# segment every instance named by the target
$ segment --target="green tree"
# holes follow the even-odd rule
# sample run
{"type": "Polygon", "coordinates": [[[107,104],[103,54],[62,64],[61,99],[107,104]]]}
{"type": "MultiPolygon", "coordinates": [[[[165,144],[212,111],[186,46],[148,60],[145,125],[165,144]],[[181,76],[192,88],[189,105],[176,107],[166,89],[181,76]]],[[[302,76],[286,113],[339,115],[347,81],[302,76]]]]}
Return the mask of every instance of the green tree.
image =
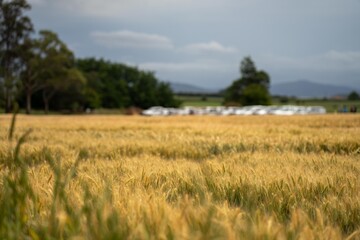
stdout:
{"type": "Polygon", "coordinates": [[[17,81],[19,77],[19,68],[21,68],[21,61],[19,61],[20,47],[26,38],[28,38],[33,30],[33,26],[29,17],[24,15],[24,11],[28,10],[32,7],[24,0],[16,0],[10,1],[0,0],[0,82],[2,82],[4,92],[5,108],[5,112],[10,112],[15,93],[17,81]]]}
{"type": "Polygon", "coordinates": [[[109,61],[99,60],[93,58],[77,59],[77,66],[84,74],[87,79],[87,87],[91,94],[87,95],[88,100],[92,99],[91,102],[96,103],[100,102],[100,106],[104,108],[121,108],[135,106],[133,107],[146,108],[158,105],[170,107],[176,107],[180,105],[180,102],[176,100],[172,91],[168,84],[160,82],[155,76],[153,72],[139,70],[138,68],[128,66],[118,63],[113,63],[109,61]]]}
{"type": "MultiPolygon", "coordinates": [[[[122,64],[113,63],[100,59],[98,60],[94,58],[77,59],[77,66],[80,71],[82,71],[87,80],[86,101],[86,107],[97,108],[95,107],[112,108],[123,108],[129,105],[129,96],[127,83],[126,79],[135,74],[130,74],[131,69],[122,64]]],[[[133,73],[137,73],[134,69],[133,73]]]]}
{"type": "Polygon", "coordinates": [[[360,98],[359,94],[355,91],[352,91],[348,96],[348,100],[353,100],[351,101],[358,100],[360,99],[360,98]]]}
{"type": "Polygon", "coordinates": [[[157,88],[158,82],[153,73],[151,72],[143,72],[136,69],[137,73],[134,78],[130,79],[128,87],[129,87],[130,97],[131,101],[131,105],[142,108],[148,108],[155,105],[159,105],[157,99],[162,97],[157,95],[157,88]]]}
{"type": "Polygon", "coordinates": [[[83,74],[74,67],[74,57],[71,51],[67,49],[66,45],[60,41],[55,33],[46,30],[40,31],[39,38],[27,39],[21,47],[21,55],[22,67],[20,75],[23,93],[22,94],[25,98],[26,113],[30,115],[32,107],[32,95],[40,90],[44,104],[45,110],[48,113],[50,101],[52,102],[52,106],[58,109],[68,109],[77,102],[77,106],[85,102],[84,98],[86,94],[85,87],[86,79],[81,75],[83,74]]]}
{"type": "Polygon", "coordinates": [[[269,100],[267,89],[263,86],[259,84],[251,84],[244,89],[242,97],[242,104],[245,105],[269,105],[270,103],[270,98],[269,100]]]}
{"type": "Polygon", "coordinates": [[[158,105],[165,107],[178,107],[180,106],[182,102],[179,100],[174,98],[174,94],[171,89],[169,84],[161,82],[162,83],[159,83],[157,90],[157,95],[162,97],[159,97],[158,100],[158,105]]]}
{"type": "Polygon", "coordinates": [[[244,58],[240,65],[240,72],[243,78],[246,79],[253,79],[255,77],[257,70],[255,64],[252,59],[248,56],[244,58]]]}
{"type": "Polygon", "coordinates": [[[22,86],[26,99],[26,113],[30,115],[32,108],[32,94],[40,90],[44,85],[39,79],[40,74],[43,69],[41,63],[40,51],[38,41],[34,39],[27,38],[24,43],[21,47],[21,51],[20,58],[22,63],[22,67],[20,75],[21,82],[22,86]]]}
{"type": "Polygon", "coordinates": [[[270,96],[268,90],[270,83],[270,77],[266,72],[262,70],[258,71],[254,63],[250,57],[246,57],[241,61],[240,69],[241,77],[233,82],[225,91],[225,104],[230,102],[234,103],[238,103],[243,106],[248,105],[268,105],[271,103],[270,96]]]}
{"type": "Polygon", "coordinates": [[[100,108],[102,105],[102,100],[101,93],[103,86],[99,72],[100,67],[98,66],[100,65],[98,61],[97,61],[93,58],[89,58],[87,59],[77,60],[76,63],[77,67],[83,74],[86,79],[87,83],[85,88],[84,97],[84,107],[87,108],[93,108],[91,109],[100,108]]]}
{"type": "Polygon", "coordinates": [[[101,101],[100,96],[93,88],[86,86],[84,93],[84,98],[83,100],[85,108],[89,108],[94,109],[101,107],[101,101]]]}
{"type": "Polygon", "coordinates": [[[42,30],[40,33],[39,44],[40,64],[41,68],[39,76],[39,80],[42,86],[42,96],[44,104],[45,113],[48,113],[50,101],[56,93],[66,91],[76,85],[77,89],[79,85],[83,86],[86,84],[86,80],[80,71],[75,66],[75,59],[73,54],[62,41],[58,38],[57,34],[47,30],[42,30]]]}
{"type": "Polygon", "coordinates": [[[86,80],[82,73],[76,68],[73,68],[69,70],[65,81],[67,82],[66,85],[56,91],[54,95],[51,99],[51,107],[53,110],[69,112],[78,112],[83,111],[85,106],[86,88],[86,80]]]}

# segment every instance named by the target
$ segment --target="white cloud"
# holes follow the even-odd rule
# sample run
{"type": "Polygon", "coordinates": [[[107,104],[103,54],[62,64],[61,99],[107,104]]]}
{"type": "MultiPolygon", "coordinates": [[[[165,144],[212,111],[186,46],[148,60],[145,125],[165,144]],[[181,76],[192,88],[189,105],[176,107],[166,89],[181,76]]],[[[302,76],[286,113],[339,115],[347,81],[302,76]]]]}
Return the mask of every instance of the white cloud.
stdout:
{"type": "Polygon", "coordinates": [[[194,53],[236,53],[237,51],[237,49],[233,47],[226,47],[215,41],[210,41],[212,42],[205,43],[201,43],[191,44],[184,47],[185,52],[194,53]]]}
{"type": "Polygon", "coordinates": [[[107,32],[103,31],[95,31],[90,34],[93,40],[100,45],[110,48],[127,48],[142,49],[146,49],[179,50],[177,51],[193,54],[207,54],[211,53],[220,54],[227,54],[236,53],[237,49],[233,47],[226,47],[219,43],[215,41],[211,41],[206,43],[198,43],[186,45],[185,47],[178,47],[174,46],[171,39],[165,36],[160,35],[156,34],[152,34],[137,32],[126,30],[122,30],[120,31],[111,31],[107,32]]]}
{"type": "Polygon", "coordinates": [[[161,49],[165,50],[168,49],[172,49],[173,47],[172,41],[167,37],[155,34],[151,34],[136,32],[125,30],[121,31],[114,31],[110,32],[96,31],[91,33],[91,36],[95,42],[103,46],[110,48],[126,48],[147,49],[161,49]]]}
{"type": "Polygon", "coordinates": [[[211,59],[200,59],[200,60],[185,62],[150,62],[138,64],[140,68],[150,70],[154,70],[160,72],[198,72],[196,71],[204,72],[202,71],[211,72],[227,72],[233,68],[232,64],[211,59]]]}

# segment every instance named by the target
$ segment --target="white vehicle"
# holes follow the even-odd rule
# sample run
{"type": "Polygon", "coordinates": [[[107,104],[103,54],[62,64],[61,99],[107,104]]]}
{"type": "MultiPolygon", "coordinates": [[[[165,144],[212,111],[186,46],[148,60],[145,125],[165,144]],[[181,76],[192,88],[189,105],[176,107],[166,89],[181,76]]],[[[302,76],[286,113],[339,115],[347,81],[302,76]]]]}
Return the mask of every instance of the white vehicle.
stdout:
{"type": "Polygon", "coordinates": [[[170,110],[166,108],[159,106],[155,106],[153,107],[152,107],[146,110],[142,111],[142,115],[151,116],[165,116],[170,114],[170,110]]]}
{"type": "Polygon", "coordinates": [[[251,108],[249,107],[241,107],[237,108],[234,112],[235,115],[245,115],[245,113],[251,108]]]}
{"type": "Polygon", "coordinates": [[[217,115],[218,112],[217,111],[216,107],[206,107],[205,110],[205,114],[208,115],[217,115]]]}
{"type": "Polygon", "coordinates": [[[278,106],[271,106],[253,105],[255,106],[235,107],[225,107],[221,106],[215,107],[210,107],[199,108],[195,107],[173,108],[166,108],[159,106],[155,106],[143,111],[142,114],[148,116],[156,116],[179,115],[221,115],[225,116],[232,115],[270,115],[268,114],[277,115],[284,115],[288,116],[293,115],[318,114],[326,114],[326,109],[321,106],[296,106],[292,105],[278,106]]]}
{"type": "Polygon", "coordinates": [[[221,112],[221,115],[227,116],[228,115],[234,115],[237,108],[238,107],[226,107],[228,108],[224,108],[221,112]]]}
{"type": "Polygon", "coordinates": [[[308,114],[324,114],[326,113],[326,109],[324,107],[320,106],[310,106],[312,107],[308,107],[308,114]]]}
{"type": "Polygon", "coordinates": [[[284,106],[281,106],[277,109],[274,111],[273,110],[273,114],[278,115],[287,115],[287,116],[291,115],[295,115],[296,111],[296,107],[295,109],[294,106],[288,105],[284,106]]]}
{"type": "Polygon", "coordinates": [[[255,105],[253,106],[244,107],[246,108],[243,114],[244,115],[256,115],[258,111],[262,110],[263,106],[255,105]]]}

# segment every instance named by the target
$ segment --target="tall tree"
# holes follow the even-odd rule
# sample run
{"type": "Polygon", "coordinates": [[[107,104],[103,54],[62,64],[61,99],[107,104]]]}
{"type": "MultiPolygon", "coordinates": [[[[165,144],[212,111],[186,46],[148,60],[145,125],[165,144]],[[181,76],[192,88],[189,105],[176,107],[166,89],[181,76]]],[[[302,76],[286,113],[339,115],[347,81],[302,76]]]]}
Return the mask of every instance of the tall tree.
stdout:
{"type": "Polygon", "coordinates": [[[255,64],[250,57],[245,57],[242,61],[240,65],[240,69],[241,77],[233,82],[225,91],[225,103],[236,103],[242,105],[258,105],[256,104],[266,105],[270,104],[270,96],[268,90],[270,83],[270,77],[265,71],[261,70],[257,70],[255,64]]]}
{"type": "Polygon", "coordinates": [[[257,70],[255,64],[252,59],[248,56],[247,55],[242,61],[240,65],[240,72],[242,76],[242,78],[247,79],[251,79],[255,77],[257,70]]]}
{"type": "Polygon", "coordinates": [[[10,1],[0,0],[0,81],[2,82],[4,90],[5,112],[10,112],[15,88],[19,75],[19,68],[21,67],[21,63],[19,60],[20,46],[29,36],[33,30],[33,26],[29,17],[24,15],[24,11],[28,10],[31,8],[26,0],[14,0],[10,1]]]}
{"type": "Polygon", "coordinates": [[[60,91],[64,91],[77,84],[85,84],[85,79],[80,71],[75,68],[75,59],[73,54],[62,41],[58,38],[57,34],[47,30],[40,31],[39,46],[39,51],[40,59],[39,59],[41,70],[39,78],[42,85],[42,95],[44,103],[45,113],[48,113],[50,101],[55,94],[60,91]]]}
{"type": "Polygon", "coordinates": [[[39,41],[36,39],[31,39],[29,38],[25,40],[24,44],[22,44],[21,49],[20,60],[21,58],[22,66],[20,76],[21,81],[23,90],[26,97],[26,113],[31,114],[32,104],[31,102],[33,93],[34,93],[40,90],[44,87],[44,83],[40,81],[39,77],[43,68],[40,66],[42,65],[41,61],[41,52],[39,48],[39,41]]]}

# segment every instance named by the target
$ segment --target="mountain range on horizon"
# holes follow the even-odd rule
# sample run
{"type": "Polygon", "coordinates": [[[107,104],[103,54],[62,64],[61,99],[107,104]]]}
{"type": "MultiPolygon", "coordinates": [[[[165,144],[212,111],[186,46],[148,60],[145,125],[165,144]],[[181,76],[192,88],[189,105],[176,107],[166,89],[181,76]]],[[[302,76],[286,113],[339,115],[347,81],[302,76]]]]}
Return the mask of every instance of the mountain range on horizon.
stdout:
{"type": "Polygon", "coordinates": [[[174,93],[182,93],[201,94],[208,94],[217,93],[221,91],[220,89],[209,89],[194,85],[190,84],[174,82],[169,82],[170,86],[170,87],[174,93]]]}
{"type": "Polygon", "coordinates": [[[360,93],[359,89],[357,89],[348,86],[327,84],[314,82],[307,80],[296,80],[298,81],[280,83],[274,84],[270,86],[270,91],[272,95],[289,96],[300,98],[324,98],[324,97],[328,98],[336,96],[347,96],[351,91],[356,91],[360,93]]]}
{"type": "MultiPolygon", "coordinates": [[[[273,95],[285,96],[301,98],[319,98],[339,96],[347,96],[351,92],[356,90],[360,94],[360,90],[353,87],[320,83],[315,82],[307,80],[296,80],[298,81],[287,82],[272,84],[270,87],[270,93],[273,95]]],[[[220,92],[223,89],[209,89],[197,86],[190,84],[169,82],[170,86],[172,90],[176,93],[188,93],[197,94],[195,93],[204,94],[212,94],[220,92]]]]}

